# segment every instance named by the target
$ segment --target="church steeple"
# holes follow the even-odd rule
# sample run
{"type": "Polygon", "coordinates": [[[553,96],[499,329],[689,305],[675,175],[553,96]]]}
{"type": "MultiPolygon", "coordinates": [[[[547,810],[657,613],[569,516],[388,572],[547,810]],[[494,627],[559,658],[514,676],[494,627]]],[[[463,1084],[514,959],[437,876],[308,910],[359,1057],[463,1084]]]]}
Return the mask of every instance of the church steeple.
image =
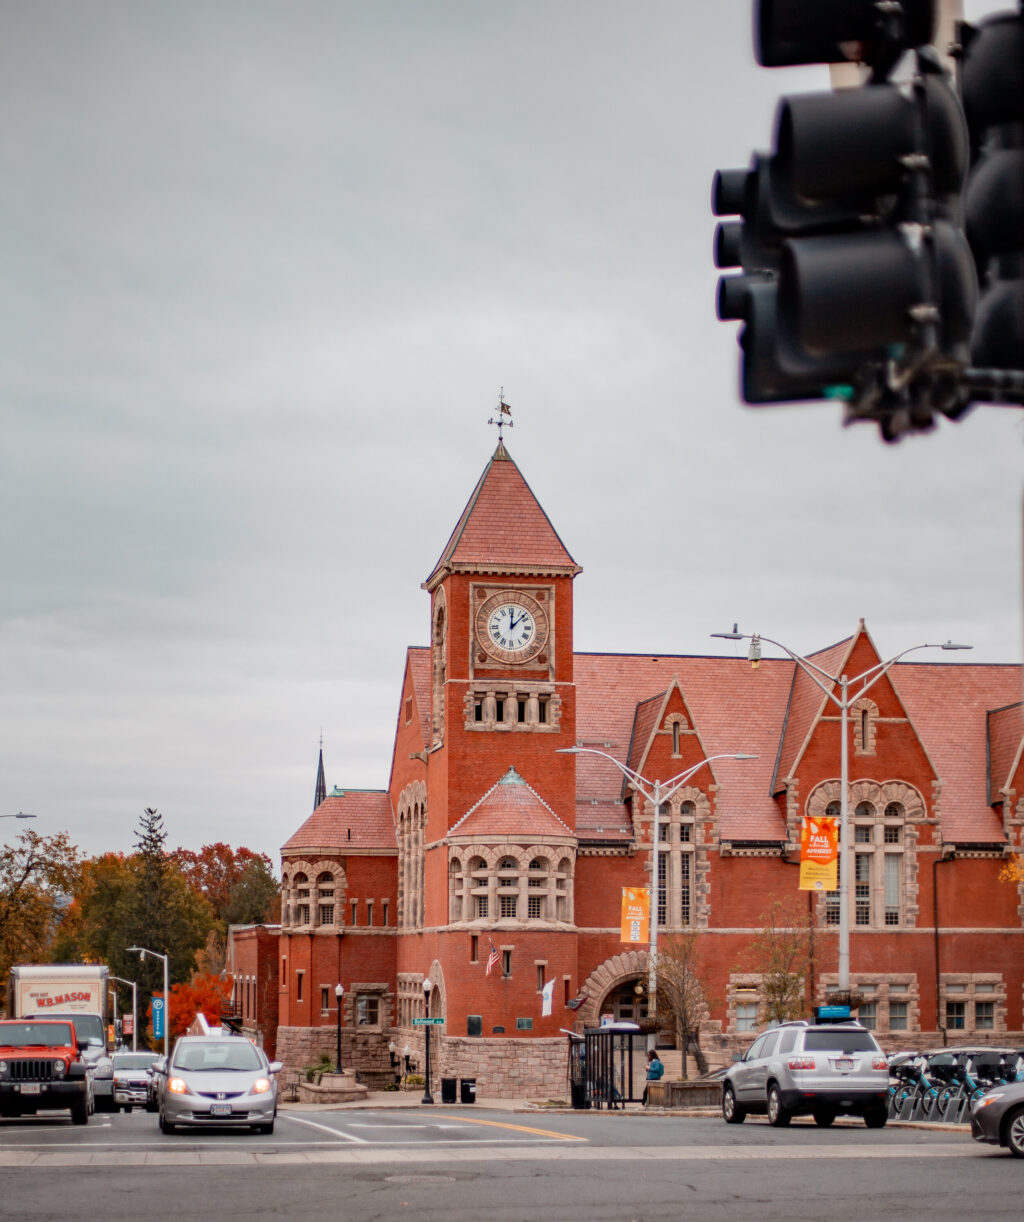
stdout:
{"type": "Polygon", "coordinates": [[[315,797],[313,810],[315,811],[326,798],[326,788],[322,744],[322,738],[321,740],[315,797]]]}

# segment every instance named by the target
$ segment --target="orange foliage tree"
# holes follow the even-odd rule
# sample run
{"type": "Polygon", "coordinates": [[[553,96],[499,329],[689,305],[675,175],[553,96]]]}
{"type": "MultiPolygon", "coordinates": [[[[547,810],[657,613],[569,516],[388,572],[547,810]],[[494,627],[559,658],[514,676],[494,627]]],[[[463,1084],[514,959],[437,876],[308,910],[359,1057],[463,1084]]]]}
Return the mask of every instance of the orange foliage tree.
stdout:
{"type": "Polygon", "coordinates": [[[1024,882],[1024,858],[1019,854],[1013,854],[1002,867],[998,876],[1000,882],[1019,883],[1024,882]]]}
{"type": "MultiPolygon", "coordinates": [[[[179,983],[171,986],[169,1006],[169,1036],[172,1041],[186,1033],[198,1013],[202,1012],[210,1026],[219,1026],[222,1014],[229,1010],[233,983],[233,978],[229,975],[196,974],[190,983],[179,983]]],[[[152,1006],[147,1013],[152,1024],[152,1006]]]]}

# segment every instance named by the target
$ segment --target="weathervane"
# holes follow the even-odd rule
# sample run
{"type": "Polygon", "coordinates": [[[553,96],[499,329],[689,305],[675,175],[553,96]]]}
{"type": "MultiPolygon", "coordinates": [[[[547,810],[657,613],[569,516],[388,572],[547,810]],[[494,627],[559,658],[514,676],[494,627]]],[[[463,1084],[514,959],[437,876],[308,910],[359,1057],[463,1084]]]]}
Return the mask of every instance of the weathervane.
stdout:
{"type": "Polygon", "coordinates": [[[512,428],[513,424],[510,405],[504,402],[503,393],[503,388],[500,388],[499,395],[499,414],[497,418],[489,418],[488,425],[497,425],[499,433],[499,445],[502,441],[502,431],[504,427],[512,428]]]}

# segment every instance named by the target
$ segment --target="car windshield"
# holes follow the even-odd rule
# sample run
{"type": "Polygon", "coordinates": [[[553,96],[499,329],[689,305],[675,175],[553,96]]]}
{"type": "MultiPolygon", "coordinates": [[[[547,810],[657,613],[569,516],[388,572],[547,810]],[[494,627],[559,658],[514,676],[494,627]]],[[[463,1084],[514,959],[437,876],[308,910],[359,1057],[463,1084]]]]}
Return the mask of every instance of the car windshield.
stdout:
{"type": "Polygon", "coordinates": [[[74,1046],[70,1024],[64,1023],[51,1023],[19,1022],[15,1023],[4,1023],[0,1028],[0,1045],[11,1047],[43,1046],[48,1047],[69,1047],[74,1046]]]}
{"type": "Polygon", "coordinates": [[[156,1053],[133,1053],[131,1054],[116,1054],[113,1058],[113,1069],[148,1069],[158,1057],[156,1053]]]}
{"type": "Polygon", "coordinates": [[[842,1052],[846,1053],[859,1052],[873,1052],[878,1050],[875,1041],[867,1030],[845,1030],[837,1028],[827,1031],[807,1030],[804,1039],[804,1050],[811,1051],[842,1052]]]}
{"type": "Polygon", "coordinates": [[[180,1044],[174,1053],[173,1064],[176,1069],[192,1071],[256,1071],[263,1068],[262,1060],[253,1045],[243,1038],[224,1041],[180,1044]]]}
{"type": "Polygon", "coordinates": [[[71,1021],[74,1027],[78,1044],[93,1047],[104,1048],[105,1044],[103,1022],[99,1015],[93,1014],[63,1014],[54,1016],[71,1021]]]}

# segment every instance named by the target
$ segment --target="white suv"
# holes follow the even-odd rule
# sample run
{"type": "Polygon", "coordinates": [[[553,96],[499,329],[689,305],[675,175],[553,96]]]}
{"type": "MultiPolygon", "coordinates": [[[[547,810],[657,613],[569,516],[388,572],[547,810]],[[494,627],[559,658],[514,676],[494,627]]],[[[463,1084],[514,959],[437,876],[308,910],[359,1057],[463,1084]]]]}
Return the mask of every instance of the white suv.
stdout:
{"type": "Polygon", "coordinates": [[[812,1115],[819,1126],[830,1126],[838,1114],[862,1116],[868,1128],[882,1128],[886,1124],[889,1077],[886,1057],[871,1032],[856,1022],[812,1025],[800,1020],[772,1027],[756,1039],[743,1057],[731,1065],[723,1081],[722,1113],[726,1123],[741,1124],[748,1114],[766,1114],[771,1126],[787,1126],[794,1115],[812,1115]]]}

